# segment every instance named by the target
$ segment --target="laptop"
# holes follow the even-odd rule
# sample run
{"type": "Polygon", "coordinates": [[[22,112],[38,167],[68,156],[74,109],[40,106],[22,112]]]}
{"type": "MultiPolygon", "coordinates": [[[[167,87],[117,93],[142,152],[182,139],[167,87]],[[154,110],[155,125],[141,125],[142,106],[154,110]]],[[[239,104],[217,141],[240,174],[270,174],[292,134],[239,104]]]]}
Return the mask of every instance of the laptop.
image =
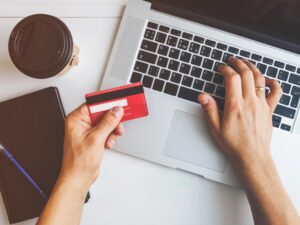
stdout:
{"type": "Polygon", "coordinates": [[[147,118],[125,123],[126,135],[114,146],[117,151],[165,166],[193,173],[214,181],[234,186],[239,184],[233,170],[228,161],[214,143],[210,135],[202,109],[197,100],[198,94],[202,92],[208,93],[214,97],[220,109],[224,108],[224,77],[215,70],[221,64],[225,64],[229,56],[233,56],[249,60],[256,65],[265,76],[279,81],[283,90],[283,95],[273,115],[273,122],[274,132],[293,133],[300,133],[300,122],[298,118],[298,108],[300,96],[300,16],[295,6],[287,1],[281,1],[277,4],[266,5],[270,1],[210,0],[129,0],[125,10],[101,87],[103,89],[141,81],[144,86],[150,114],[147,118]]]}

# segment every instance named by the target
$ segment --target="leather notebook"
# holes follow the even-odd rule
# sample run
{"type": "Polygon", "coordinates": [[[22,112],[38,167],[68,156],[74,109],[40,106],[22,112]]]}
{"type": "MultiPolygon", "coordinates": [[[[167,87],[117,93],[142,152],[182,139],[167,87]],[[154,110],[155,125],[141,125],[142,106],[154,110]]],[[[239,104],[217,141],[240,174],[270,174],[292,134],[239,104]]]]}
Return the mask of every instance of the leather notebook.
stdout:
{"type": "MultiPolygon", "coordinates": [[[[51,87],[30,94],[0,103],[0,141],[13,155],[20,164],[49,197],[59,173],[62,161],[63,152],[64,130],[64,123],[65,115],[59,95],[58,88],[51,87]]],[[[30,184],[12,164],[2,155],[0,155],[0,188],[4,203],[10,223],[15,223],[39,216],[46,202],[40,196],[30,184]]]]}

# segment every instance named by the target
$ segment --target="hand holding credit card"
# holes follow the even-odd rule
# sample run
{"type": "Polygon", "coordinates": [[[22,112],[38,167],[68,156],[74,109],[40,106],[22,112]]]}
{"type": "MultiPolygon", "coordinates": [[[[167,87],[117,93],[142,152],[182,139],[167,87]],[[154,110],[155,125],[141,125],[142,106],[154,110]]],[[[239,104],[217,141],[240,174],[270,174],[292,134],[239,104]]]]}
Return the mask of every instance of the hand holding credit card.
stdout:
{"type": "Polygon", "coordinates": [[[136,83],[105,90],[100,91],[88,94],[85,96],[89,111],[93,124],[96,124],[104,113],[114,107],[119,106],[123,107],[124,111],[124,115],[121,121],[122,122],[139,118],[144,117],[148,115],[148,110],[147,106],[143,87],[142,83],[138,82],[140,83],[136,83]]]}

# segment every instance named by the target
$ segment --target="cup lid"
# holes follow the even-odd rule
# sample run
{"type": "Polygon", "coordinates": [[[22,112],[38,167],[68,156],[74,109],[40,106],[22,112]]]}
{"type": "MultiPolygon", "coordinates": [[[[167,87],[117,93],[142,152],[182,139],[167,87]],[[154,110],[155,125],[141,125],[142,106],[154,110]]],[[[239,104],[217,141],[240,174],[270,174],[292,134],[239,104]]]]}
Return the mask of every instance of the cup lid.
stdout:
{"type": "Polygon", "coordinates": [[[70,61],[73,53],[73,42],[71,33],[66,25],[59,19],[53,16],[42,14],[37,14],[25,18],[18,23],[13,30],[10,36],[9,43],[9,51],[11,59],[17,68],[26,75],[36,78],[48,78],[56,75],[64,69],[70,61]]]}

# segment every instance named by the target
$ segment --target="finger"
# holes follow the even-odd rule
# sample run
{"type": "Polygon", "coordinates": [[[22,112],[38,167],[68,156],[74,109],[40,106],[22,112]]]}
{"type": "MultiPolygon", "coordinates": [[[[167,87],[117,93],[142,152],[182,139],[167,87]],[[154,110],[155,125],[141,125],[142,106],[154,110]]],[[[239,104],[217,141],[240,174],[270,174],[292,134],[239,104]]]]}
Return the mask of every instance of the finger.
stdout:
{"type": "Polygon", "coordinates": [[[217,104],[215,100],[210,96],[206,94],[201,94],[198,96],[198,100],[200,104],[201,104],[204,111],[208,120],[208,123],[210,127],[213,134],[218,136],[219,132],[220,134],[220,129],[221,125],[219,112],[217,104]]]}
{"type": "MultiPolygon", "coordinates": [[[[248,61],[245,61],[245,62],[252,71],[253,73],[255,86],[255,90],[257,88],[265,88],[266,84],[266,82],[265,78],[261,73],[260,71],[255,65],[248,61]]],[[[259,98],[264,98],[266,97],[265,92],[266,91],[262,91],[256,90],[256,93],[259,98]]]]}
{"type": "Polygon", "coordinates": [[[105,146],[105,148],[110,149],[112,149],[114,146],[117,140],[120,136],[112,133],[113,134],[110,134],[106,141],[105,146]]]}
{"type": "Polygon", "coordinates": [[[266,99],[272,111],[272,113],[275,109],[280,99],[282,94],[282,90],[280,84],[277,82],[279,81],[267,79],[266,82],[267,86],[271,87],[270,88],[270,92],[266,99]]]}
{"type": "Polygon", "coordinates": [[[80,106],[68,115],[66,119],[66,123],[67,125],[69,124],[74,124],[74,122],[79,123],[83,126],[87,128],[87,129],[92,127],[92,123],[91,119],[89,115],[88,108],[86,104],[83,104],[80,106]],[[73,121],[70,123],[69,122],[69,121],[73,121]]]}
{"type": "Polygon", "coordinates": [[[228,61],[228,64],[233,67],[238,74],[240,74],[241,77],[242,91],[244,97],[257,95],[255,93],[255,89],[253,73],[252,71],[244,61],[234,57],[230,57],[228,61]]]}
{"type": "Polygon", "coordinates": [[[225,87],[226,90],[225,95],[225,99],[236,98],[242,98],[242,93],[241,78],[237,72],[232,68],[229,66],[223,66],[223,65],[218,67],[218,71],[224,75],[225,87]]]}
{"type": "Polygon", "coordinates": [[[103,116],[98,123],[98,124],[95,125],[92,131],[95,135],[99,136],[99,140],[107,139],[107,138],[117,127],[123,115],[124,111],[122,107],[114,107],[103,116]]]}
{"type": "Polygon", "coordinates": [[[116,128],[113,133],[117,135],[122,136],[124,133],[124,127],[122,123],[120,123],[116,128]]]}

